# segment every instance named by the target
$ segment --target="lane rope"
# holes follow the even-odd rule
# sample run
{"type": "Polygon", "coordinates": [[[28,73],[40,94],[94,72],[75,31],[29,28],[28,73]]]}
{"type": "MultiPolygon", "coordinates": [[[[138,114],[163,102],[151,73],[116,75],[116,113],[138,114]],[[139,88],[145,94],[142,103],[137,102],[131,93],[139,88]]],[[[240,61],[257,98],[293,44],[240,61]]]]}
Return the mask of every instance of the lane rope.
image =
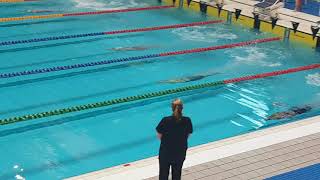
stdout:
{"type": "Polygon", "coordinates": [[[91,67],[117,63],[135,61],[148,59],[153,58],[169,56],[173,56],[185,54],[195,53],[225,49],[239,47],[246,46],[254,44],[263,43],[282,40],[281,39],[280,37],[272,37],[274,38],[270,38],[258,39],[249,41],[230,44],[201,48],[177,51],[154,54],[140,56],[136,56],[124,58],[119,58],[115,59],[107,60],[92,62],[85,63],[60,66],[45,68],[30,70],[28,70],[17,72],[6,73],[0,74],[0,78],[11,78],[19,76],[24,76],[38,74],[53,72],[62,71],[73,69],[77,69],[87,67],[91,67]]]}
{"type": "Polygon", "coordinates": [[[169,6],[155,6],[136,8],[131,8],[112,10],[105,10],[101,11],[85,12],[72,13],[60,14],[52,14],[44,15],[30,16],[12,17],[4,18],[0,18],[0,22],[1,22],[20,21],[32,19],[40,19],[59,18],[73,16],[79,16],[92,15],[96,15],[112,13],[121,13],[125,12],[140,11],[155,10],[164,9],[173,8],[176,6],[173,5],[169,6]]]}
{"type": "Polygon", "coordinates": [[[224,85],[231,83],[235,83],[252,80],[275,76],[309,70],[320,68],[320,64],[313,64],[311,65],[303,66],[295,68],[288,69],[253,75],[219,81],[214,82],[210,82],[201,84],[188,86],[172,89],[165,90],[138,95],[121,98],[114,99],[100,102],[81,105],[70,107],[32,114],[27,115],[8,118],[0,120],[0,125],[5,125],[24,121],[38,119],[46,117],[61,115],[69,113],[82,111],[92,109],[109,106],[119,104],[136,101],[148,99],[184,92],[200,89],[213,87],[217,86],[224,85]]]}
{"type": "Polygon", "coordinates": [[[198,26],[202,26],[212,24],[221,23],[225,21],[221,20],[215,20],[213,21],[208,21],[189,23],[184,24],[180,24],[161,26],[151,27],[132,29],[122,30],[118,30],[106,32],[98,32],[79,34],[69,35],[59,36],[55,36],[42,38],[38,38],[23,40],[18,40],[10,41],[0,42],[0,46],[6,46],[20,44],[24,44],[38,42],[50,41],[59,40],[63,40],[76,38],[89,37],[107,35],[111,35],[125,33],[144,32],[149,31],[153,31],[169,29],[174,29],[187,27],[198,26]]]}

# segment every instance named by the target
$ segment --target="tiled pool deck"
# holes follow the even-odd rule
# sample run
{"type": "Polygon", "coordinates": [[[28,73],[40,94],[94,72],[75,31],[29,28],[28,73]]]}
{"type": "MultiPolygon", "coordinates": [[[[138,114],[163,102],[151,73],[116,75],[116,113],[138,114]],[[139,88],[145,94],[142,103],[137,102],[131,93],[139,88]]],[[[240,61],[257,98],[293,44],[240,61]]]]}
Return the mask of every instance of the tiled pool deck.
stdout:
{"type": "MultiPolygon", "coordinates": [[[[198,179],[209,180],[230,179],[261,179],[286,172],[320,162],[320,116],[306,119],[279,126],[273,127],[234,137],[198,146],[189,149],[183,172],[183,180],[198,179]]],[[[157,157],[150,158],[130,163],[129,165],[122,165],[86,174],[71,178],[68,180],[101,180],[126,179],[130,180],[147,179],[157,179],[158,169],[158,164],[157,157]]]]}
{"type": "MultiPolygon", "coordinates": [[[[263,179],[277,175],[311,165],[320,163],[320,133],[314,134],[277,144],[255,150],[250,151],[224,158],[184,169],[182,180],[193,180],[197,179],[202,180],[218,180],[223,179],[232,180],[263,179]]],[[[148,180],[158,180],[157,176],[152,178],[148,178],[148,180]]]]}

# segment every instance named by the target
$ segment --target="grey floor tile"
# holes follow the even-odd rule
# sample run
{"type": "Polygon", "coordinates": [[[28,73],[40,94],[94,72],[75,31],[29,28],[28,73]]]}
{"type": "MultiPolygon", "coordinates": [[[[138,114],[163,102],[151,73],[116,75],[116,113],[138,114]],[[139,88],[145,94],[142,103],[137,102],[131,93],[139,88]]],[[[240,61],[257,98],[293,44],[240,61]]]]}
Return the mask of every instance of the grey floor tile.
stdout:
{"type": "Polygon", "coordinates": [[[261,177],[256,177],[249,180],[262,180],[264,179],[260,176],[261,177]]]}
{"type": "Polygon", "coordinates": [[[278,164],[284,161],[285,160],[280,157],[282,156],[278,156],[273,158],[270,160],[274,163],[272,164],[278,164]]]}
{"type": "Polygon", "coordinates": [[[207,170],[211,171],[212,174],[217,174],[225,171],[225,170],[217,166],[218,167],[211,168],[207,170]]]}
{"type": "Polygon", "coordinates": [[[248,167],[244,166],[243,167],[239,167],[238,170],[240,172],[242,173],[240,174],[244,174],[251,171],[248,167]]]}
{"type": "Polygon", "coordinates": [[[265,165],[270,166],[276,163],[277,162],[273,161],[270,157],[270,159],[266,159],[266,160],[260,162],[263,162],[265,165]]]}
{"type": "Polygon", "coordinates": [[[246,152],[242,153],[241,157],[246,158],[248,158],[258,155],[255,151],[248,151],[250,152],[246,152]]]}
{"type": "Polygon", "coordinates": [[[199,172],[192,173],[192,176],[196,178],[196,179],[200,179],[200,178],[208,176],[205,174],[201,172],[203,171],[199,171],[199,172]]]}
{"type": "Polygon", "coordinates": [[[230,177],[224,180],[242,180],[238,177],[235,176],[231,177],[230,177]]]}
{"type": "MultiPolygon", "coordinates": [[[[209,176],[201,178],[198,180],[216,180],[214,179],[213,178],[212,176],[209,176]]],[[[184,180],[183,178],[182,180],[184,180]]]]}
{"type": "Polygon", "coordinates": [[[227,164],[230,166],[230,169],[234,169],[239,167],[239,163],[238,165],[237,161],[227,164]]]}
{"type": "Polygon", "coordinates": [[[233,160],[232,159],[227,157],[228,158],[223,158],[219,160],[221,161],[225,164],[233,162],[233,160]]]}
{"type": "Polygon", "coordinates": [[[281,149],[279,150],[273,151],[272,153],[273,157],[272,158],[285,154],[284,153],[281,149]]]}
{"type": "Polygon", "coordinates": [[[246,173],[247,177],[250,177],[247,179],[252,179],[257,177],[260,175],[254,171],[249,171],[251,172],[246,173]]]}
{"type": "Polygon", "coordinates": [[[257,155],[263,154],[267,152],[264,148],[261,148],[254,151],[258,154],[257,155]]]}
{"type": "Polygon", "coordinates": [[[255,172],[251,172],[253,173],[247,173],[236,176],[236,178],[243,180],[248,180],[256,177],[259,175],[255,172]]]}
{"type": "MultiPolygon", "coordinates": [[[[264,162],[265,161],[261,161],[254,163],[251,165],[255,167],[255,169],[259,169],[267,166],[264,162]]],[[[251,168],[250,167],[250,169],[251,169],[251,168]]]]}
{"type": "Polygon", "coordinates": [[[210,163],[206,163],[202,165],[207,168],[211,168],[215,166],[214,164],[210,163]]]}
{"type": "MultiPolygon", "coordinates": [[[[201,171],[201,173],[207,176],[213,175],[219,173],[219,172],[215,172],[210,169],[206,169],[206,170],[201,171]]],[[[219,171],[221,172],[223,171],[219,171]]]]}
{"type": "Polygon", "coordinates": [[[252,151],[244,152],[249,156],[247,157],[251,157],[254,156],[259,155],[255,150],[250,150],[252,151]]]}
{"type": "Polygon", "coordinates": [[[144,179],[147,180],[158,180],[158,177],[151,177],[153,178],[144,179]]]}
{"type": "Polygon", "coordinates": [[[208,169],[208,166],[206,166],[202,164],[200,165],[198,165],[193,167],[195,173],[196,172],[203,170],[208,169]]]}
{"type": "Polygon", "coordinates": [[[237,161],[244,158],[243,157],[242,155],[243,153],[235,155],[228,157],[231,159],[233,160],[231,161],[237,161]]]}
{"type": "Polygon", "coordinates": [[[234,162],[237,166],[238,164],[238,168],[240,166],[245,166],[250,164],[252,163],[247,160],[247,159],[244,159],[234,162]]]}
{"type": "Polygon", "coordinates": [[[248,167],[247,168],[252,171],[258,169],[255,165],[256,164],[250,164],[246,166],[248,167]]]}
{"type": "Polygon", "coordinates": [[[222,168],[225,172],[226,171],[233,169],[234,167],[229,164],[225,164],[218,167],[222,168]]]}
{"type": "Polygon", "coordinates": [[[287,167],[282,164],[278,163],[279,164],[273,164],[271,165],[273,168],[278,170],[279,169],[284,169],[287,167]]]}
{"type": "Polygon", "coordinates": [[[262,167],[262,171],[267,174],[267,173],[271,173],[277,171],[277,169],[272,166],[268,166],[263,168],[262,167]]]}
{"type": "Polygon", "coordinates": [[[243,173],[238,170],[240,169],[234,169],[227,171],[235,176],[242,174],[243,173]]]}
{"type": "Polygon", "coordinates": [[[187,169],[183,169],[182,172],[182,174],[189,174],[193,172],[195,171],[192,171],[191,167],[190,170],[188,167],[187,169]]]}
{"type": "Polygon", "coordinates": [[[292,171],[291,170],[286,168],[286,169],[279,170],[274,172],[268,173],[262,176],[261,178],[263,178],[263,179],[278,175],[288,172],[292,171]]]}
{"type": "Polygon", "coordinates": [[[257,158],[257,156],[253,157],[246,159],[248,161],[251,163],[255,163],[260,161],[261,160],[257,158]]]}
{"type": "MultiPolygon", "coordinates": [[[[208,180],[215,180],[226,179],[230,180],[237,179],[245,179],[243,180],[251,179],[256,180],[280,174],[318,163],[320,163],[320,132],[316,135],[312,135],[301,138],[297,140],[277,144],[269,147],[243,153],[218,160],[202,164],[194,167],[183,169],[183,180],[191,180],[195,179],[208,180]]],[[[158,179],[155,177],[148,180],[158,179]]]]}
{"type": "Polygon", "coordinates": [[[286,167],[284,168],[290,167],[294,165],[290,162],[288,161],[284,161],[280,163],[278,164],[280,164],[284,167],[286,167]]]}
{"type": "Polygon", "coordinates": [[[188,174],[190,175],[182,176],[181,179],[184,180],[196,180],[196,176],[195,178],[192,174],[188,174]]]}
{"type": "Polygon", "coordinates": [[[218,165],[223,165],[224,163],[225,162],[218,160],[216,160],[212,162],[214,164],[220,166],[218,165]]]}
{"type": "Polygon", "coordinates": [[[216,177],[223,178],[221,179],[226,179],[230,178],[234,176],[233,174],[227,171],[226,172],[220,173],[214,176],[216,177]]]}
{"type": "Polygon", "coordinates": [[[275,169],[271,166],[266,166],[268,167],[264,167],[259,169],[253,170],[256,172],[260,175],[264,175],[275,171],[277,170],[275,169]]]}

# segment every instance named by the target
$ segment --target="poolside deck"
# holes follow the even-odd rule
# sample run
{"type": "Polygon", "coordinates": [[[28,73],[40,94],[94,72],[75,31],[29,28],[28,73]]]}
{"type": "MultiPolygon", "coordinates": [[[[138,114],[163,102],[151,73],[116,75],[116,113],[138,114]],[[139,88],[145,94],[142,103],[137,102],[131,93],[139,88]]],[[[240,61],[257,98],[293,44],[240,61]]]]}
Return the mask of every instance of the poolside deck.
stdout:
{"type": "MultiPolygon", "coordinates": [[[[216,180],[221,179],[261,179],[286,172],[320,162],[320,116],[314,117],[283,125],[270,128],[206,144],[194,147],[189,149],[183,172],[183,180],[198,179],[212,179],[216,180]]],[[[157,179],[156,176],[158,173],[158,162],[157,157],[150,158],[110,168],[70,178],[68,180],[101,180],[124,179],[132,180],[139,179],[157,179]]]]}
{"type": "MultiPolygon", "coordinates": [[[[206,163],[183,169],[183,180],[193,180],[197,179],[202,180],[218,180],[223,179],[232,180],[263,179],[277,175],[311,165],[320,163],[320,133],[310,135],[262,148],[235,155],[217,160],[206,163]]],[[[158,180],[157,176],[152,178],[148,178],[148,180],[158,180]]]]}

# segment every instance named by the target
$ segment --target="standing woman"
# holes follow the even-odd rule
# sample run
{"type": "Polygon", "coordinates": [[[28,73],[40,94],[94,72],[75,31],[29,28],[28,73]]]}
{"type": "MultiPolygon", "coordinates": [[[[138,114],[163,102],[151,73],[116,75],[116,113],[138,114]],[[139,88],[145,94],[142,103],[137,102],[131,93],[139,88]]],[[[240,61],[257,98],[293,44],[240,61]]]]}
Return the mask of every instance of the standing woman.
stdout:
{"type": "Polygon", "coordinates": [[[303,4],[302,0],[296,0],[295,3],[295,11],[300,12],[301,12],[302,8],[302,2],[303,4]]]}
{"type": "Polygon", "coordinates": [[[185,160],[187,148],[188,148],[188,139],[189,135],[193,132],[193,128],[192,123],[190,118],[182,115],[183,105],[182,101],[179,99],[177,99],[172,102],[172,108],[173,114],[172,116],[164,117],[156,128],[158,137],[161,141],[159,153],[159,180],[168,180],[170,166],[172,173],[172,180],[181,180],[181,172],[184,160],[185,160]]]}

